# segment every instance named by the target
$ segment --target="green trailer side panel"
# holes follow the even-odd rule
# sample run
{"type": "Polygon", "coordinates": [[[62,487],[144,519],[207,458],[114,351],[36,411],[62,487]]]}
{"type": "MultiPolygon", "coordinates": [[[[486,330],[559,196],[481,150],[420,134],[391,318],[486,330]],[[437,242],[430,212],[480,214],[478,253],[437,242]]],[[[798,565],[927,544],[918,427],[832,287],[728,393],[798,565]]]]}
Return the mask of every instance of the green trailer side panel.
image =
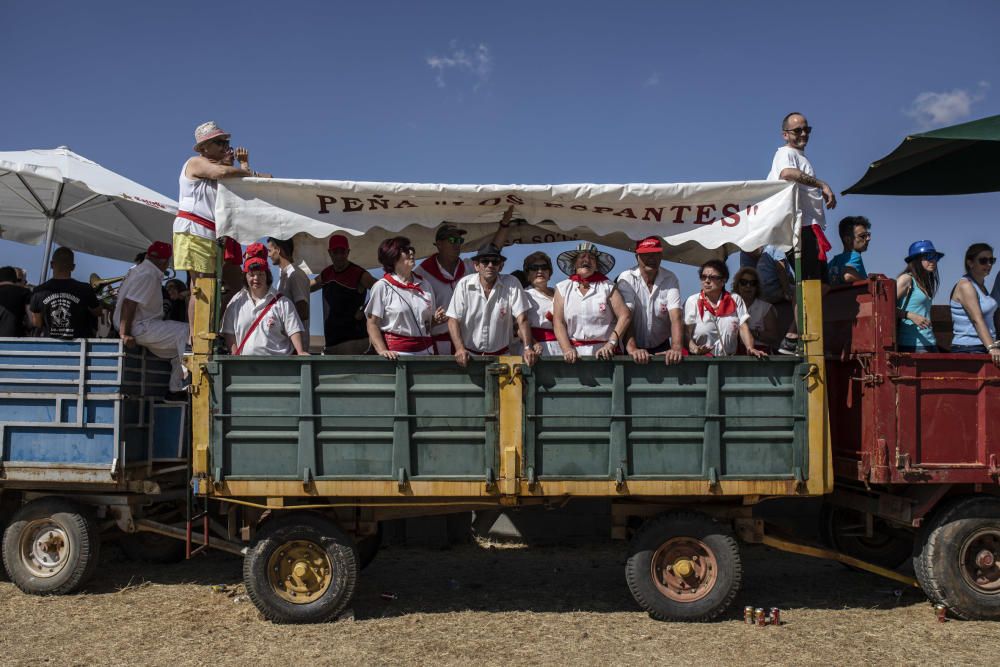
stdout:
{"type": "Polygon", "coordinates": [[[559,360],[543,360],[528,373],[525,395],[525,460],[538,477],[554,479],[606,479],[626,477],[637,479],[756,479],[804,477],[807,455],[804,392],[799,391],[804,365],[794,358],[759,361],[748,358],[686,359],[682,364],[668,367],[661,363],[638,365],[625,358],[611,361],[585,360],[570,366],[559,360]]]}
{"type": "Polygon", "coordinates": [[[409,357],[392,364],[378,357],[314,357],[302,358],[252,357],[218,357],[208,366],[212,381],[214,419],[211,469],[228,479],[483,479],[497,469],[497,381],[489,372],[489,360],[476,360],[463,370],[450,357],[430,358],[409,357]]]}

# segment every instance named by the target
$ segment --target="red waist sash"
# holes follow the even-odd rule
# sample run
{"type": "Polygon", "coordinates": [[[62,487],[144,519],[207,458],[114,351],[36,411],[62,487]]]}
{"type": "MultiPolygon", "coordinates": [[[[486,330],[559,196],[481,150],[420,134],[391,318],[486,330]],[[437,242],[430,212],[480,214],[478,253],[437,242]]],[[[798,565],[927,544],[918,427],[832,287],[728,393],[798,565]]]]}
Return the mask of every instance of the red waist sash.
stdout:
{"type": "Polygon", "coordinates": [[[215,222],[206,219],[190,212],[179,210],[176,216],[185,219],[200,225],[214,232],[215,232],[216,228],[215,222]]]}
{"type": "Polygon", "coordinates": [[[423,351],[433,346],[433,339],[428,336],[408,336],[395,334],[387,331],[383,333],[387,347],[390,351],[414,353],[423,351]]]}
{"type": "Polygon", "coordinates": [[[536,342],[552,342],[557,340],[553,330],[549,329],[532,327],[531,330],[532,336],[536,342]]]}

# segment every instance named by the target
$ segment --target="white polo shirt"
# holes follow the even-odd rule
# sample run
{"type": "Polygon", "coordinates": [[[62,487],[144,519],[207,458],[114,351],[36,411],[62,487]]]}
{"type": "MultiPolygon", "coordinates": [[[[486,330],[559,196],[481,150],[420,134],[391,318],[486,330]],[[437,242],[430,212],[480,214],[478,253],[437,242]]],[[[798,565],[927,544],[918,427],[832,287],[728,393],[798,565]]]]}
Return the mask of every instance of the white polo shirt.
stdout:
{"type": "Polygon", "coordinates": [[[133,321],[133,325],[152,320],[162,320],[164,315],[162,281],[165,275],[157,266],[147,259],[129,270],[119,290],[113,318],[115,327],[120,330],[121,307],[126,299],[137,303],[133,321]]]}
{"type": "MultiPolygon", "coordinates": [[[[823,196],[820,188],[797,184],[798,192],[798,204],[802,214],[801,225],[807,227],[815,223],[824,229],[826,228],[823,196]]],[[[811,163],[802,151],[785,145],[777,149],[773,159],[771,168],[766,181],[782,180],[779,175],[784,168],[795,168],[810,176],[816,177],[811,163]]]]}
{"type": "MultiPolygon", "coordinates": [[[[428,258],[425,262],[434,262],[437,269],[447,281],[441,281],[429,271],[417,268],[418,273],[434,293],[435,303],[439,306],[447,308],[451,300],[457,281],[472,275],[478,275],[470,259],[460,259],[453,274],[444,269],[437,260],[436,254],[428,258]]],[[[432,335],[448,334],[447,323],[432,326],[432,335]]]]}
{"type": "MultiPolygon", "coordinates": [[[[429,337],[430,325],[436,306],[434,294],[428,287],[427,282],[414,273],[410,281],[422,287],[420,291],[393,286],[383,278],[377,281],[371,289],[369,301],[364,310],[366,316],[376,316],[381,320],[380,330],[402,336],[413,337],[429,337]]],[[[405,282],[397,275],[392,276],[400,283],[405,282]]]]}
{"type": "MultiPolygon", "coordinates": [[[[553,332],[553,315],[554,311],[553,298],[546,295],[532,286],[524,290],[530,306],[527,315],[531,329],[542,329],[553,332]]],[[[540,341],[536,339],[535,343],[541,343],[544,356],[557,356],[563,354],[557,340],[545,341],[540,341]]]]}
{"type": "Polygon", "coordinates": [[[563,296],[565,320],[569,337],[577,341],[606,341],[611,338],[617,319],[610,302],[610,297],[615,288],[615,282],[608,280],[592,284],[585,295],[580,293],[577,283],[567,279],[557,284],[556,288],[563,296]]]}
{"type": "Polygon", "coordinates": [[[706,310],[700,318],[697,307],[699,294],[694,294],[687,299],[684,310],[685,324],[695,324],[695,329],[692,338],[697,345],[707,345],[714,356],[730,356],[736,353],[739,337],[739,326],[750,319],[745,303],[739,295],[731,294],[736,306],[736,310],[734,314],[722,317],[717,317],[706,310]]]}
{"type": "MultiPolygon", "coordinates": [[[[290,338],[292,334],[304,332],[303,325],[291,301],[283,295],[267,312],[250,335],[242,350],[242,355],[281,356],[294,354],[294,349],[290,338]]],[[[261,313],[279,293],[272,288],[262,299],[255,301],[245,287],[230,301],[223,318],[222,333],[235,336],[237,346],[242,342],[245,335],[261,313]]],[[[307,341],[303,341],[303,346],[308,347],[307,341]]]]}
{"type": "MultiPolygon", "coordinates": [[[[292,264],[289,264],[279,272],[279,276],[276,290],[288,298],[294,304],[300,301],[310,302],[310,281],[308,276],[303,270],[292,264]]],[[[302,323],[305,331],[309,331],[309,321],[307,320],[302,323]]]]}
{"type": "Polygon", "coordinates": [[[681,299],[678,280],[675,274],[661,266],[658,271],[651,289],[646,285],[639,266],[622,272],[617,280],[618,287],[626,304],[632,313],[632,324],[636,345],[643,349],[652,349],[660,346],[669,341],[671,331],[670,310],[682,310],[683,306],[681,299]]]}
{"type": "Polygon", "coordinates": [[[488,353],[497,352],[509,347],[513,338],[513,324],[516,318],[529,310],[529,302],[517,278],[510,275],[500,275],[487,297],[476,272],[464,277],[457,283],[446,314],[459,322],[464,344],[472,352],[488,353]]]}

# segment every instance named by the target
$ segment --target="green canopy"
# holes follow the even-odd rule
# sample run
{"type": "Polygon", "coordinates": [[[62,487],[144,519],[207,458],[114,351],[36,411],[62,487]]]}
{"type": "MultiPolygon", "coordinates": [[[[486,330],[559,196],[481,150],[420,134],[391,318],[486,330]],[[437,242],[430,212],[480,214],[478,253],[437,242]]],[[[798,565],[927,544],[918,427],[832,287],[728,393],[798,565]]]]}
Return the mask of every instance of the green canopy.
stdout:
{"type": "Polygon", "coordinates": [[[910,135],[890,154],[871,164],[863,178],[842,194],[923,195],[965,194],[1000,191],[1000,114],[973,121],[920,134],[910,135]]]}

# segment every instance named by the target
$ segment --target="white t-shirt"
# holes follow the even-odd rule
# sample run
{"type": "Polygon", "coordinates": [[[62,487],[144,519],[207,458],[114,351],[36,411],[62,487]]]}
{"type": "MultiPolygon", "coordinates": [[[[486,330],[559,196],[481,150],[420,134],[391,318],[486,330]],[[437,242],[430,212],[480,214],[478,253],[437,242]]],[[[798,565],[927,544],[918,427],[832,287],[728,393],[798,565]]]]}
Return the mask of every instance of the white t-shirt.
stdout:
{"type": "MultiPolygon", "coordinates": [[[[453,284],[457,285],[457,281],[453,283],[456,274],[460,279],[476,273],[471,261],[467,259],[460,259],[453,274],[444,269],[437,260],[437,254],[425,261],[434,261],[442,276],[449,282],[443,282],[428,271],[422,270],[418,267],[416,271],[430,288],[433,292],[435,301],[438,306],[447,308],[451,300],[454,289],[453,284]]],[[[433,325],[432,334],[436,336],[448,333],[447,323],[433,325]]]]}
{"type": "Polygon", "coordinates": [[[759,297],[752,302],[748,309],[749,318],[748,325],[755,338],[758,339],[764,328],[764,320],[768,313],[774,310],[773,305],[759,297]]]}
{"type": "MultiPolygon", "coordinates": [[[[292,264],[289,264],[279,272],[279,277],[276,290],[295,304],[301,301],[310,302],[310,282],[309,278],[304,271],[292,264]]],[[[309,321],[305,319],[302,323],[305,331],[309,331],[309,321]]]]}
{"type": "Polygon", "coordinates": [[[609,280],[591,284],[589,289],[585,295],[581,294],[577,283],[567,279],[557,284],[556,288],[563,296],[565,320],[569,337],[577,341],[608,341],[611,337],[617,320],[610,302],[610,297],[615,288],[615,283],[609,280]]]}
{"type": "Polygon", "coordinates": [[[500,275],[486,297],[478,274],[474,273],[464,277],[457,283],[447,311],[448,317],[458,321],[461,329],[463,343],[471,352],[490,353],[498,352],[510,347],[513,337],[513,328],[515,319],[528,310],[530,304],[519,281],[512,275],[500,275]]]}
{"type": "MultiPolygon", "coordinates": [[[[802,214],[801,225],[805,227],[817,224],[822,228],[826,229],[823,196],[820,188],[798,184],[798,204],[802,214]]],[[[802,151],[788,146],[783,146],[777,149],[773,159],[771,169],[767,177],[768,181],[781,180],[780,174],[783,169],[790,168],[798,169],[807,175],[815,177],[815,173],[811,164],[802,151]]]]}
{"type": "Polygon", "coordinates": [[[553,326],[552,318],[553,314],[553,298],[546,295],[532,286],[524,290],[528,301],[528,307],[527,315],[529,323],[532,328],[536,328],[552,330],[553,326]]]}
{"type": "MultiPolygon", "coordinates": [[[[421,291],[397,287],[391,284],[383,278],[377,281],[372,287],[369,301],[365,308],[365,316],[377,316],[381,320],[380,330],[398,335],[410,337],[429,337],[430,325],[436,305],[434,294],[428,287],[427,282],[414,273],[410,281],[421,287],[421,291]]],[[[405,282],[397,275],[393,275],[398,282],[405,282]]]]}
{"type": "MultiPolygon", "coordinates": [[[[250,335],[242,350],[241,355],[279,356],[294,354],[294,349],[290,338],[294,333],[304,333],[303,325],[291,301],[283,295],[267,312],[250,335]]],[[[238,346],[259,315],[274,299],[278,293],[272,287],[263,298],[255,302],[245,287],[234,297],[227,307],[223,318],[222,333],[233,335],[238,346]]],[[[305,340],[303,346],[308,347],[305,340]]]]}
{"type": "Polygon", "coordinates": [[[164,316],[162,282],[164,274],[157,266],[147,259],[129,270],[118,292],[117,300],[113,317],[115,327],[120,330],[121,307],[126,299],[137,303],[132,325],[152,320],[162,320],[164,316]]]}
{"type": "Polygon", "coordinates": [[[750,317],[744,302],[738,294],[731,294],[736,306],[736,312],[732,315],[716,317],[706,309],[700,319],[698,315],[698,305],[699,294],[694,294],[687,299],[684,309],[684,320],[687,325],[695,324],[694,332],[692,339],[697,345],[708,346],[713,356],[729,356],[735,354],[739,339],[739,326],[743,323],[748,321],[750,317]]]}
{"type": "Polygon", "coordinates": [[[681,310],[683,306],[680,295],[678,278],[672,272],[660,266],[651,290],[646,284],[639,267],[624,271],[617,279],[619,289],[626,304],[632,313],[632,325],[637,347],[644,349],[651,349],[662,345],[668,341],[671,333],[670,310],[681,310]]]}

